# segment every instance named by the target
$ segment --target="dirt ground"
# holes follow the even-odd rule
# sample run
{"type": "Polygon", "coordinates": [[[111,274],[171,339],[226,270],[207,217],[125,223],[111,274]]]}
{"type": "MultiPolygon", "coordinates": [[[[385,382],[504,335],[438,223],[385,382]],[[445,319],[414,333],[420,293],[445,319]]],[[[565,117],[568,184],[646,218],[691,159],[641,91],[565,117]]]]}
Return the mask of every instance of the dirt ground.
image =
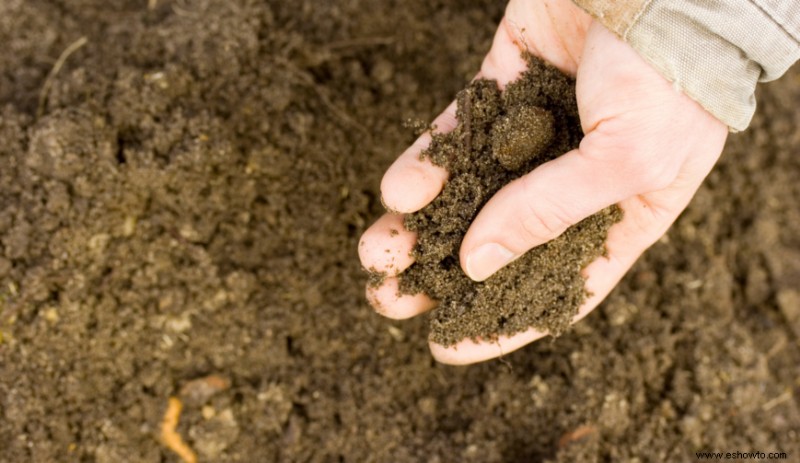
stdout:
{"type": "Polygon", "coordinates": [[[408,119],[430,120],[474,74],[502,12],[502,2],[346,0],[265,3],[253,0],[118,1],[4,0],[0,5],[0,193],[0,462],[181,462],[161,441],[170,396],[184,403],[176,431],[202,462],[363,462],[692,461],[696,450],[785,452],[792,458],[800,456],[800,143],[800,71],[797,67],[780,81],[761,87],[759,112],[750,131],[731,137],[723,159],[674,228],[641,260],[601,308],[554,342],[544,340],[499,360],[464,368],[437,365],[426,350],[427,319],[393,322],[374,314],[363,298],[365,275],[355,254],[359,235],[381,212],[378,189],[381,173],[414,135],[402,123],[408,119]]]}

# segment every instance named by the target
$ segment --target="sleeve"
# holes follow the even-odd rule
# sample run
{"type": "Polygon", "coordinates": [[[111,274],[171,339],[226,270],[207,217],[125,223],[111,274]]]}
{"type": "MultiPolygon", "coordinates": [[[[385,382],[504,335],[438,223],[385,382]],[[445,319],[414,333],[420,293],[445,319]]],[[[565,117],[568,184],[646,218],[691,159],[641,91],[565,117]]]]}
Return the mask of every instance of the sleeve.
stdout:
{"type": "Polygon", "coordinates": [[[668,80],[735,131],[747,129],[756,107],[754,92],[757,83],[778,79],[800,56],[800,1],[794,0],[591,0],[572,0],[628,43],[668,80]]]}

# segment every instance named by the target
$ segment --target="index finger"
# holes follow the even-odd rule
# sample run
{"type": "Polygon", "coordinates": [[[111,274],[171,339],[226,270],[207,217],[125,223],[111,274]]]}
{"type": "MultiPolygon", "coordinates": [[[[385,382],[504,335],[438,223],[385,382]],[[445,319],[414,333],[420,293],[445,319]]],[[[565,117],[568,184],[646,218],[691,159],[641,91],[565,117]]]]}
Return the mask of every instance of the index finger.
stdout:
{"type": "MultiPolygon", "coordinates": [[[[421,153],[429,147],[432,137],[431,131],[427,131],[418,138],[389,168],[382,179],[381,192],[383,203],[391,212],[409,213],[418,211],[432,201],[441,191],[448,178],[448,173],[444,168],[434,165],[429,159],[420,157],[421,153]]],[[[433,122],[434,130],[440,133],[446,133],[451,131],[457,126],[456,113],[456,102],[454,101],[433,122]]]]}

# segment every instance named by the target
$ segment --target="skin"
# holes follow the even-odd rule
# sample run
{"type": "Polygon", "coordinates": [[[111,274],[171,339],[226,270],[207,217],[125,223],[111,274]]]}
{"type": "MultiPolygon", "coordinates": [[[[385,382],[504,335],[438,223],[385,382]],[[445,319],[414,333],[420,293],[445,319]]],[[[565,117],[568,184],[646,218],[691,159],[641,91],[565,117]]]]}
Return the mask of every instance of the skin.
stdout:
{"type": "MultiPolygon", "coordinates": [[[[584,137],[579,148],[543,165],[503,188],[486,204],[472,224],[460,247],[460,263],[466,274],[480,282],[519,255],[562,234],[569,226],[614,203],[625,211],[624,219],[608,232],[608,258],[600,258],[583,270],[591,294],[573,321],[577,322],[597,307],[646,249],[658,240],[683,211],[720,156],[728,131],[727,127],[663,78],[637,52],[567,0],[511,0],[478,76],[497,80],[501,89],[526,67],[520,51],[527,50],[576,78],[576,94],[584,137]]],[[[434,308],[437,303],[424,295],[397,295],[398,275],[414,262],[409,255],[417,237],[402,227],[403,214],[420,210],[439,194],[449,174],[418,155],[430,143],[430,134],[424,134],[386,171],[380,187],[385,205],[393,212],[385,215],[363,234],[359,248],[362,265],[389,274],[382,286],[367,289],[367,298],[380,314],[396,319],[413,317],[434,308]]],[[[470,364],[509,353],[548,334],[533,329],[492,342],[465,340],[451,347],[430,343],[431,353],[438,361],[450,364],[470,364]]],[[[448,132],[456,126],[454,102],[433,122],[439,131],[448,132]]]]}

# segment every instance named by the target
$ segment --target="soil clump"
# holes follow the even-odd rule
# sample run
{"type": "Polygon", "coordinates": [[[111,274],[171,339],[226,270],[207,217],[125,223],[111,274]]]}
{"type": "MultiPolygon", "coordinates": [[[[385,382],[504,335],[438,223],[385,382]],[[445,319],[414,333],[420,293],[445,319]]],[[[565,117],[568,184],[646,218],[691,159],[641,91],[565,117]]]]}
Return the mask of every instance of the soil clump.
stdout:
{"type": "Polygon", "coordinates": [[[413,252],[415,263],[400,276],[400,293],[424,293],[439,302],[431,317],[431,339],[439,344],[451,345],[465,338],[490,340],[499,335],[512,335],[532,327],[556,336],[563,333],[587,296],[581,270],[605,252],[604,244],[609,227],[621,219],[622,211],[616,206],[609,207],[571,227],[559,237],[528,252],[483,282],[474,282],[460,269],[459,247],[472,221],[492,196],[502,187],[539,166],[577,147],[582,137],[574,90],[574,80],[536,58],[527,55],[528,69],[501,93],[494,80],[477,79],[457,95],[457,127],[450,133],[433,135],[430,146],[421,154],[449,171],[450,177],[439,196],[421,211],[405,216],[405,227],[417,233],[418,239],[413,252]]]}
{"type": "Polygon", "coordinates": [[[375,314],[364,299],[365,276],[355,255],[360,235],[383,211],[378,190],[382,173],[414,138],[401,124],[406,119],[430,120],[470,80],[488,49],[505,5],[495,0],[347,0],[290,2],[245,0],[2,0],[0,8],[0,128],[0,462],[180,463],[182,459],[162,442],[164,422],[204,462],[505,462],[694,461],[696,450],[751,449],[800,455],[800,362],[798,290],[800,278],[800,127],[798,69],[759,90],[759,110],[749,131],[731,137],[722,159],[670,233],[643,256],[603,305],[554,342],[538,342],[494,362],[455,368],[434,363],[427,348],[429,326],[424,317],[397,323],[375,314]],[[36,118],[41,91],[59,56],[84,35],[87,43],[70,55],[53,78],[41,117],[36,118]]]}

